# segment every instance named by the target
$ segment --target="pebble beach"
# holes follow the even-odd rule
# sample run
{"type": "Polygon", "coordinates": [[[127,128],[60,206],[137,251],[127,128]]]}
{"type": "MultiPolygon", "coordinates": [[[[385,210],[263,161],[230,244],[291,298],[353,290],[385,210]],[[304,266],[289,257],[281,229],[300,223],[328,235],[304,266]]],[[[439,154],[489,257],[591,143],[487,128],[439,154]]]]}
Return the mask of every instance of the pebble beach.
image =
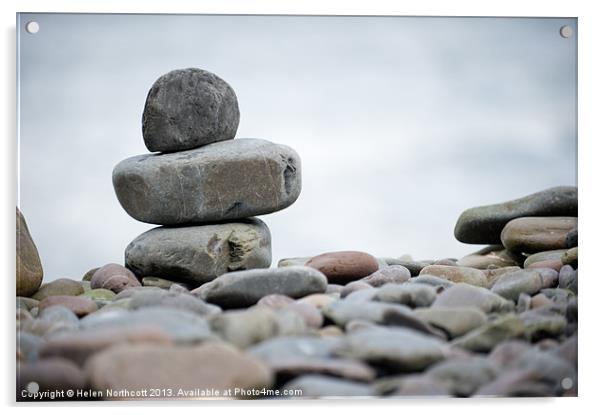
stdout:
{"type": "Polygon", "coordinates": [[[418,258],[394,251],[384,258],[343,245],[336,252],[316,252],[312,257],[272,258],[272,246],[287,235],[272,235],[266,215],[289,208],[302,195],[302,157],[289,146],[264,139],[235,137],[240,117],[236,92],[216,74],[190,67],[169,72],[152,84],[143,109],[142,136],[149,153],[129,157],[115,166],[111,180],[119,203],[134,220],[156,225],[124,247],[124,257],[107,264],[92,264],[86,274],[44,282],[43,266],[26,223],[26,212],[16,211],[17,229],[16,321],[17,337],[17,400],[273,399],[451,397],[546,397],[577,396],[578,258],[578,191],[574,186],[557,186],[497,204],[469,207],[459,215],[455,227],[432,237],[453,238],[466,244],[466,256],[459,258],[418,258]]]}

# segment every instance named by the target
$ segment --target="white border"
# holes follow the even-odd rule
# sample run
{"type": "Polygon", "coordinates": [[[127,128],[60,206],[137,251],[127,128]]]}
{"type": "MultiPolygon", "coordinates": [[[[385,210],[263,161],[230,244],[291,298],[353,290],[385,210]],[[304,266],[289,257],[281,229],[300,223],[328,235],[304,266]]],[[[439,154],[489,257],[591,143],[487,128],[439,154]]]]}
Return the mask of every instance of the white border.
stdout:
{"type": "MultiPolygon", "coordinates": [[[[579,399],[461,400],[418,401],[316,402],[272,403],[245,402],[228,405],[206,402],[194,407],[180,407],[177,411],[219,411],[228,408],[237,411],[264,412],[268,410],[291,413],[307,413],[320,407],[329,411],[378,412],[436,413],[488,414],[534,411],[549,413],[589,413],[598,397],[602,395],[599,391],[601,370],[598,357],[602,348],[600,340],[600,305],[598,285],[602,285],[600,266],[596,276],[595,267],[596,255],[602,247],[596,234],[602,235],[600,224],[599,186],[600,124],[602,113],[600,80],[602,69],[600,62],[601,28],[600,14],[596,10],[596,1],[461,1],[419,1],[411,2],[371,0],[315,0],[261,1],[257,0],[219,1],[148,0],[68,1],[18,1],[3,0],[1,16],[3,40],[2,90],[5,94],[0,103],[2,120],[0,124],[4,129],[1,152],[4,199],[2,221],[3,236],[0,263],[4,265],[4,272],[0,275],[5,293],[3,311],[7,313],[2,350],[6,360],[0,387],[3,403],[8,404],[13,400],[14,370],[14,325],[13,321],[14,299],[14,211],[16,190],[15,41],[15,12],[53,12],[170,13],[248,14],[399,15],[473,16],[536,16],[579,17],[579,149],[580,223],[582,244],[580,265],[581,270],[579,395],[579,399]]],[[[45,411],[114,412],[116,405],[91,404],[85,408],[53,406],[49,408],[26,407],[19,410],[45,411]]],[[[129,403],[129,411],[163,411],[165,404],[155,408],[131,408],[139,404],[129,403]]]]}

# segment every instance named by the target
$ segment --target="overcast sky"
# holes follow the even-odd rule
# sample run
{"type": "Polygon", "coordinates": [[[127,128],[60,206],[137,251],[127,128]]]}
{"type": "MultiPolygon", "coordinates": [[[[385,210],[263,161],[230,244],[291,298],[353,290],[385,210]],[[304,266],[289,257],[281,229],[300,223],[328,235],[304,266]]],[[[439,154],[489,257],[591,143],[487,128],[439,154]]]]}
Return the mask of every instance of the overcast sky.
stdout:
{"type": "Polygon", "coordinates": [[[363,17],[89,15],[23,14],[19,23],[20,83],[20,205],[39,250],[47,281],[62,277],[79,278],[89,269],[110,262],[123,263],[124,249],[133,238],[154,226],[138,222],[126,214],[118,203],[110,181],[113,167],[122,159],[147,152],[141,134],[141,116],[147,91],[158,76],[176,68],[199,67],[216,73],[233,87],[238,97],[241,116],[237,136],[262,138],[293,147],[302,159],[303,189],[297,203],[280,212],[261,217],[272,231],[273,266],[283,257],[308,256],[332,250],[363,250],[378,256],[412,255],[416,259],[458,258],[481,247],[462,244],[454,240],[453,231],[458,215],[466,208],[516,198],[551,186],[576,185],[576,19],[363,17]],[[34,36],[23,31],[26,22],[38,21],[41,29],[34,36]],[[568,39],[559,36],[559,27],[570,24],[575,34],[568,39]]]}

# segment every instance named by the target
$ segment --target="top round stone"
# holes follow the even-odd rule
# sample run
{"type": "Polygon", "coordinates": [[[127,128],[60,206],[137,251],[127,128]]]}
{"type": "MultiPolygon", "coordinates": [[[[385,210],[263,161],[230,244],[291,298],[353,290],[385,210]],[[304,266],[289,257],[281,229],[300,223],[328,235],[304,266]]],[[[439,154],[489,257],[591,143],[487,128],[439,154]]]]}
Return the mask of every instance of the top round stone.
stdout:
{"type": "Polygon", "coordinates": [[[234,90],[224,81],[213,73],[195,68],[173,70],[155,81],[147,96],[142,119],[142,131],[146,147],[152,152],[173,152],[191,149],[215,142],[234,139],[239,123],[239,112],[237,100],[234,90]]]}

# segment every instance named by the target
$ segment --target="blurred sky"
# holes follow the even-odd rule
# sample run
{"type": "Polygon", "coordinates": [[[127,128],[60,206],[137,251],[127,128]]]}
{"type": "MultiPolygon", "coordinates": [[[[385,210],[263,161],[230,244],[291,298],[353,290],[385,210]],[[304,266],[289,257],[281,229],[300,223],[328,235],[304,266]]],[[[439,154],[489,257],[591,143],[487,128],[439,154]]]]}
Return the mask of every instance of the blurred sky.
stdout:
{"type": "Polygon", "coordinates": [[[110,262],[122,263],[125,246],[140,233],[154,226],[134,221],[120,206],[112,189],[111,170],[121,159],[146,152],[141,133],[141,116],[147,91],[158,76],[176,68],[199,67],[216,73],[233,87],[238,97],[241,116],[237,137],[260,137],[293,147],[302,158],[303,189],[297,203],[280,212],[261,217],[272,231],[273,265],[282,257],[307,256],[334,250],[363,250],[378,256],[412,255],[416,259],[458,258],[481,247],[458,243],[452,234],[457,217],[466,208],[516,198],[551,186],[576,184],[576,19],[257,16],[22,14],[18,22],[20,102],[20,205],[39,250],[47,281],[62,277],[79,278],[89,269],[110,262]],[[23,31],[26,22],[38,21],[41,29],[34,36],[23,31]],[[574,36],[566,39],[558,35],[561,25],[572,25],[574,36]]]}

